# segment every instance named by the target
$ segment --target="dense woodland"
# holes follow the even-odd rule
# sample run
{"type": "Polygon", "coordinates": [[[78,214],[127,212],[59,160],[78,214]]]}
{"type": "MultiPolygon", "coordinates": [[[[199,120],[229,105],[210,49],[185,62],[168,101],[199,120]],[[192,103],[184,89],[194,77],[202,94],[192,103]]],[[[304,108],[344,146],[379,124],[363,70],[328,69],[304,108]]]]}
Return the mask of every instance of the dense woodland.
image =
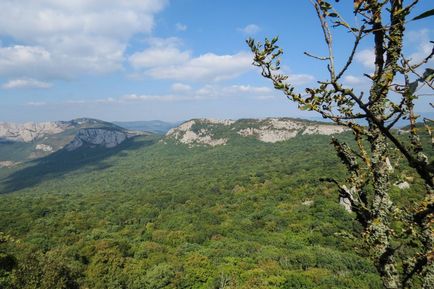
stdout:
{"type": "MultiPolygon", "coordinates": [[[[300,136],[285,142],[270,144],[260,142],[253,138],[234,138],[225,146],[191,148],[152,136],[137,138],[112,150],[84,149],[70,153],[61,152],[19,168],[14,172],[2,171],[2,194],[0,198],[0,281],[0,288],[248,288],[381,288],[381,282],[360,241],[350,236],[361,230],[353,215],[347,212],[339,205],[335,187],[318,180],[325,176],[343,180],[345,170],[330,145],[330,136],[300,136]]],[[[400,167],[395,177],[397,182],[405,178],[411,183],[411,189],[403,190],[393,187],[393,199],[409,206],[418,199],[422,184],[407,167],[400,167]]],[[[351,142],[352,137],[349,133],[340,137],[351,142]]]]}

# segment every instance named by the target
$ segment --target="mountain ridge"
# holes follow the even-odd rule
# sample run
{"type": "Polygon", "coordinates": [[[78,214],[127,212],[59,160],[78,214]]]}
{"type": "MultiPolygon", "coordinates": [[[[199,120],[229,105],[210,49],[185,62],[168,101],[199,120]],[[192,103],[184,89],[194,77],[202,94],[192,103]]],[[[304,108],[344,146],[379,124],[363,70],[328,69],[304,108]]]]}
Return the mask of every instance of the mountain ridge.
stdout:
{"type": "Polygon", "coordinates": [[[178,143],[182,143],[191,146],[201,145],[213,146],[226,145],[230,138],[243,137],[252,137],[259,141],[263,142],[274,143],[288,140],[299,135],[309,135],[313,134],[324,135],[340,134],[349,130],[345,127],[334,124],[301,119],[270,117],[271,118],[255,119],[223,120],[211,119],[193,119],[185,122],[178,126],[168,131],[165,137],[168,140],[173,140],[178,143]]]}
{"type": "MultiPolygon", "coordinates": [[[[78,118],[68,121],[40,122],[29,122],[20,124],[4,122],[0,123],[0,167],[9,168],[26,161],[40,158],[61,150],[72,151],[84,146],[91,148],[98,146],[108,149],[113,148],[128,139],[143,135],[149,135],[153,133],[140,130],[132,130],[113,123],[91,118],[78,118]]],[[[186,121],[175,127],[168,129],[168,123],[158,121],[161,131],[156,130],[156,134],[160,135],[162,143],[173,142],[191,147],[196,146],[203,146],[214,147],[223,145],[241,138],[246,138],[268,143],[282,142],[301,135],[329,135],[342,133],[348,130],[344,127],[329,123],[315,121],[296,118],[280,117],[268,117],[270,118],[253,119],[223,120],[208,118],[197,118],[186,121]],[[169,130],[162,136],[161,137],[163,130],[169,130]]],[[[143,122],[130,122],[128,127],[142,128],[143,122]]]]}
{"type": "Polygon", "coordinates": [[[112,123],[90,118],[78,118],[68,121],[40,122],[29,122],[21,124],[4,122],[0,123],[0,167],[12,167],[22,162],[43,157],[63,149],[70,151],[75,150],[83,146],[93,147],[98,146],[102,146],[106,148],[113,148],[128,139],[139,135],[150,134],[146,132],[133,131],[123,128],[112,123]]]}

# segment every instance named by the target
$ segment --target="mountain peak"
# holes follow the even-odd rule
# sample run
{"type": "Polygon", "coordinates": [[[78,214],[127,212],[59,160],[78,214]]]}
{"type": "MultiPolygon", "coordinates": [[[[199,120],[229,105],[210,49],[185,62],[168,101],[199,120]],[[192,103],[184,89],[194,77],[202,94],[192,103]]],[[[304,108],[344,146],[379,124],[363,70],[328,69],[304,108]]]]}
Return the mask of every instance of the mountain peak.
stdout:
{"type": "Polygon", "coordinates": [[[75,150],[81,147],[96,147],[113,148],[125,141],[136,136],[150,134],[144,132],[130,131],[114,124],[96,119],[88,118],[80,118],[68,121],[42,122],[38,123],[30,122],[22,124],[10,123],[0,123],[0,162],[0,167],[10,167],[12,163],[16,163],[32,159],[43,157],[62,149],[69,151],[75,150]]]}

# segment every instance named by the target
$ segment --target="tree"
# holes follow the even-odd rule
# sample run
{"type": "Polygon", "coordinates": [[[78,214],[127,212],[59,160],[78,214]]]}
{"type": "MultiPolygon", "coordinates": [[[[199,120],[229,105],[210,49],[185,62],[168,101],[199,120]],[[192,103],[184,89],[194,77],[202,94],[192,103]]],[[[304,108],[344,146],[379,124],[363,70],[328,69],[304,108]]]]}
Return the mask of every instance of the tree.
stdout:
{"type": "MultiPolygon", "coordinates": [[[[0,289],[11,287],[11,273],[16,266],[17,264],[16,258],[12,255],[8,253],[0,247],[0,289]]],[[[2,232],[0,232],[0,245],[15,242],[10,236],[2,232]]]]}
{"type": "MultiPolygon", "coordinates": [[[[409,288],[413,286],[425,288],[434,288],[433,217],[434,203],[433,164],[424,150],[421,139],[423,131],[417,124],[418,117],[413,109],[421,87],[433,90],[434,70],[426,67],[430,60],[434,55],[434,49],[418,64],[403,55],[403,36],[410,13],[419,1],[391,0],[354,0],[354,14],[361,19],[360,25],[351,25],[333,5],[326,1],[318,0],[310,0],[319,19],[328,53],[325,57],[318,56],[305,52],[307,56],[326,62],[329,76],[327,80],[319,81],[317,87],[310,87],[305,89],[306,94],[299,93],[294,86],[287,81],[288,76],[279,73],[281,56],[283,51],[277,44],[278,38],[266,39],[264,45],[252,39],[246,41],[254,54],[254,65],[261,68],[263,76],[271,80],[275,88],[285,94],[288,99],[296,103],[300,109],[317,112],[324,118],[349,128],[354,135],[355,143],[350,145],[333,138],[332,143],[339,157],[347,168],[348,176],[344,182],[328,178],[323,180],[337,185],[340,197],[348,200],[352,209],[363,228],[362,236],[382,280],[385,288],[409,288]],[[423,198],[411,207],[401,207],[391,199],[392,179],[394,168],[402,157],[424,183],[423,198]],[[343,85],[342,79],[348,72],[361,42],[372,38],[375,54],[375,71],[371,74],[364,74],[370,80],[370,89],[368,95],[343,85]],[[342,68],[338,69],[335,59],[333,39],[334,29],[343,29],[354,36],[354,43],[342,68]],[[409,141],[397,135],[395,127],[398,121],[407,120],[409,124],[409,141]]],[[[434,15],[434,10],[430,10],[411,20],[418,20],[434,15]]],[[[424,119],[425,126],[430,137],[432,120],[424,119]]]]}
{"type": "Polygon", "coordinates": [[[13,273],[12,280],[12,286],[7,288],[33,289],[46,288],[73,289],[78,289],[79,285],[76,281],[78,274],[70,269],[61,256],[55,251],[50,251],[46,253],[37,252],[26,254],[24,258],[19,261],[17,267],[13,273]]]}

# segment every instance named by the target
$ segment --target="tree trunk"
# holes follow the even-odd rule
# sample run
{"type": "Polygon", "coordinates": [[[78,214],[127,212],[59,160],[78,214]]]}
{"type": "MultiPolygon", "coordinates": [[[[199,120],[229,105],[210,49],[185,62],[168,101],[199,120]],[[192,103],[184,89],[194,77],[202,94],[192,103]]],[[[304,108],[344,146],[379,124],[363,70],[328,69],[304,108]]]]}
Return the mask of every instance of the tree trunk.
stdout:
{"type": "Polygon", "coordinates": [[[372,246],[373,253],[375,257],[375,265],[379,273],[382,278],[384,287],[388,289],[394,289],[401,288],[400,283],[399,276],[394,257],[394,251],[391,244],[390,239],[393,233],[390,227],[392,204],[388,192],[390,188],[389,175],[390,174],[387,156],[387,148],[386,141],[383,136],[376,127],[372,126],[370,129],[373,138],[371,144],[372,159],[373,179],[374,192],[373,201],[373,217],[371,222],[368,226],[368,238],[369,242],[372,246]]]}

